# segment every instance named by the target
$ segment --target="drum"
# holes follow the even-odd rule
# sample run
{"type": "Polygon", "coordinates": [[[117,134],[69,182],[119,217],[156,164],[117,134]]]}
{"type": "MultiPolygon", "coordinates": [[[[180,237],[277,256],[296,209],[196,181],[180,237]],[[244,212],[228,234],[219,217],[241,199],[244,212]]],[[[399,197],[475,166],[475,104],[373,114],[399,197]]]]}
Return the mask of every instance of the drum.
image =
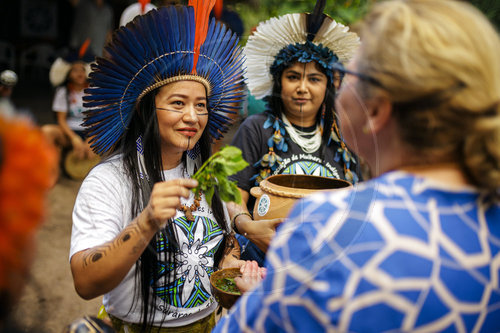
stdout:
{"type": "Polygon", "coordinates": [[[69,177],[75,180],[83,180],[91,169],[100,162],[100,157],[97,155],[91,158],[83,159],[79,159],[73,150],[67,153],[64,158],[64,170],[69,177]]]}

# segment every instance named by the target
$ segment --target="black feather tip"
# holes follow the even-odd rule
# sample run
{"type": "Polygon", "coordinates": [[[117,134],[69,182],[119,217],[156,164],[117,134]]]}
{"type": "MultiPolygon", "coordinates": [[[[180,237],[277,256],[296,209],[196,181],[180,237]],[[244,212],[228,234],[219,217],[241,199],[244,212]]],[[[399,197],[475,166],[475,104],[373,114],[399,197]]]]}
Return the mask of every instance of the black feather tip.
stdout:
{"type": "Polygon", "coordinates": [[[312,13],[308,14],[306,18],[307,38],[308,41],[313,41],[316,34],[322,25],[324,20],[326,16],[323,12],[326,4],[326,0],[317,0],[316,4],[312,13]]]}

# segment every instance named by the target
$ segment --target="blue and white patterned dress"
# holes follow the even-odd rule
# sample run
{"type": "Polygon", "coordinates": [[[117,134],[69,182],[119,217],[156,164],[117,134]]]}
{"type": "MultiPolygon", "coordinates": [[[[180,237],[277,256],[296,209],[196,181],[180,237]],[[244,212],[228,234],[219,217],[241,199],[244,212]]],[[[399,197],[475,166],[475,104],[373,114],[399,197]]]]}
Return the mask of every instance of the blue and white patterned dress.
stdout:
{"type": "Polygon", "coordinates": [[[316,195],[299,202],[291,212],[289,221],[282,225],[267,255],[268,276],[256,289],[242,296],[230,313],[219,322],[215,331],[306,332],[338,331],[343,332],[500,332],[500,204],[471,188],[450,189],[403,172],[392,172],[351,189],[316,195]]]}

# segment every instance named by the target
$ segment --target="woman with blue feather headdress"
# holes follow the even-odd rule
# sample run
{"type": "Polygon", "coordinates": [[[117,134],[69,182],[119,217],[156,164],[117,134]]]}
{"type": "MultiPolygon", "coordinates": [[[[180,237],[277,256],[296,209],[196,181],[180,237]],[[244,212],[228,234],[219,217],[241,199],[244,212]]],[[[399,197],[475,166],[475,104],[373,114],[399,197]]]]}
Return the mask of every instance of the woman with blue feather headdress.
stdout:
{"type": "Polygon", "coordinates": [[[239,249],[231,239],[227,210],[216,190],[210,203],[203,194],[196,195],[190,190],[197,186],[197,181],[190,178],[210,155],[212,139],[219,139],[228,128],[229,120],[228,113],[234,113],[234,105],[241,101],[242,59],[237,36],[214,20],[207,20],[215,1],[190,1],[189,6],[172,6],[150,11],[117,30],[105,51],[105,56],[97,59],[90,76],[90,86],[86,91],[85,106],[89,108],[84,122],[93,150],[105,158],[83,181],[74,206],[70,258],[76,292],[87,300],[104,294],[103,305],[118,332],[209,331],[214,324],[214,314],[217,304],[211,292],[209,277],[217,267],[240,266],[239,249]]]}

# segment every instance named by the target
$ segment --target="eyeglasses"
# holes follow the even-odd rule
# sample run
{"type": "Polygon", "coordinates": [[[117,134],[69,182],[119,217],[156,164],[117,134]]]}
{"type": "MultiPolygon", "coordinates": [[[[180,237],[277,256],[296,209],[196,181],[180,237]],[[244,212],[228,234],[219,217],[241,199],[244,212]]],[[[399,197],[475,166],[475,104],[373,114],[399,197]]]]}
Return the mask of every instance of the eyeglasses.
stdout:
{"type": "Polygon", "coordinates": [[[347,69],[340,63],[336,63],[332,64],[332,69],[342,74],[342,76],[345,76],[345,74],[349,74],[355,76],[360,79],[380,88],[385,89],[383,85],[380,81],[376,79],[371,76],[361,73],[353,71],[347,69]]]}

